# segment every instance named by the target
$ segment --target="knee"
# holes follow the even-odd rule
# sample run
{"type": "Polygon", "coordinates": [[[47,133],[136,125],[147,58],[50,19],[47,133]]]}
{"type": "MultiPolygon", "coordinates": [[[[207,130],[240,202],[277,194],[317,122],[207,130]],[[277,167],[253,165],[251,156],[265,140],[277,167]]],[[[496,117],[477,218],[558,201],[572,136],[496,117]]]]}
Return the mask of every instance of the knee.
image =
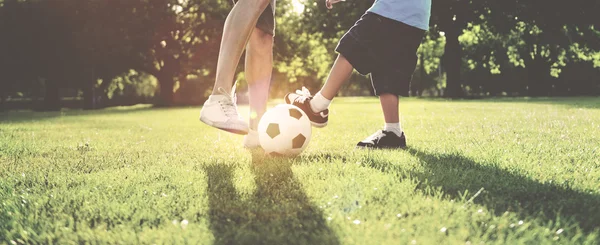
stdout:
{"type": "Polygon", "coordinates": [[[256,28],[255,30],[257,37],[258,41],[261,45],[262,46],[270,50],[273,48],[274,38],[275,37],[271,34],[264,31],[260,29],[256,28]]]}
{"type": "Polygon", "coordinates": [[[264,54],[271,54],[273,47],[274,37],[270,34],[257,28],[255,28],[254,33],[253,33],[249,43],[248,44],[248,49],[252,50],[252,52],[254,52],[264,54]]]}

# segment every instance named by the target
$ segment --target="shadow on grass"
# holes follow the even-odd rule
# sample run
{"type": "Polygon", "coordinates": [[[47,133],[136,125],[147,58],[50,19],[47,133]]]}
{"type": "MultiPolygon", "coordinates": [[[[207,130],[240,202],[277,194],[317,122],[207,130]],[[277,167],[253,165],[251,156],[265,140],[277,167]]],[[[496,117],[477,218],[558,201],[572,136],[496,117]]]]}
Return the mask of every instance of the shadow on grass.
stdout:
{"type": "MultiPolygon", "coordinates": [[[[92,116],[103,115],[112,115],[136,113],[152,111],[166,111],[177,107],[168,108],[162,107],[157,107],[150,105],[137,105],[135,106],[129,106],[117,107],[95,110],[69,109],[64,109],[61,111],[53,111],[43,112],[27,110],[23,111],[14,111],[0,112],[0,122],[12,123],[29,122],[36,122],[63,117],[81,116],[94,115],[92,116]]],[[[190,108],[188,107],[180,107],[183,108],[190,108]]]]}
{"type": "MultiPolygon", "coordinates": [[[[600,97],[584,96],[580,96],[576,97],[484,97],[462,98],[451,98],[429,97],[420,97],[402,98],[401,103],[408,101],[418,103],[419,101],[438,102],[453,102],[476,103],[512,103],[533,104],[550,105],[565,106],[571,108],[600,109],[600,97]]],[[[344,98],[340,104],[362,104],[379,104],[379,100],[374,97],[363,97],[359,98],[344,98]]]]}
{"type": "Polygon", "coordinates": [[[483,165],[459,154],[450,155],[429,153],[415,148],[407,148],[408,152],[420,159],[425,169],[424,172],[403,169],[389,162],[368,161],[364,162],[371,167],[387,173],[394,173],[400,176],[416,178],[419,182],[417,189],[426,192],[427,190],[440,188],[448,198],[461,201],[461,194],[468,190],[468,199],[483,187],[485,191],[474,199],[474,203],[485,206],[499,216],[508,211],[517,213],[522,219],[535,218],[542,218],[544,222],[551,222],[558,219],[564,225],[566,221],[571,224],[576,224],[586,232],[599,231],[600,219],[600,195],[578,191],[570,188],[567,184],[559,185],[552,183],[541,183],[522,175],[498,168],[493,165],[483,165]]]}
{"type": "Polygon", "coordinates": [[[459,102],[482,103],[512,103],[535,104],[550,105],[565,106],[571,108],[596,109],[600,109],[600,97],[540,97],[536,98],[526,97],[500,97],[478,98],[471,98],[473,99],[465,98],[453,99],[443,98],[423,97],[418,99],[422,100],[436,102],[459,102]]]}
{"type": "Polygon", "coordinates": [[[319,153],[315,154],[305,155],[300,156],[300,159],[304,160],[304,162],[313,163],[311,162],[329,161],[329,162],[338,160],[339,161],[345,162],[349,159],[348,158],[335,153],[319,153]]]}
{"type": "Polygon", "coordinates": [[[243,197],[238,194],[234,185],[238,179],[234,179],[235,163],[228,164],[218,163],[211,164],[204,167],[208,180],[208,185],[210,226],[215,237],[215,244],[339,244],[338,239],[332,230],[328,227],[321,211],[311,203],[309,199],[303,191],[301,186],[294,176],[291,169],[292,161],[284,158],[267,158],[258,153],[254,153],[251,166],[256,188],[253,194],[243,197]]]}

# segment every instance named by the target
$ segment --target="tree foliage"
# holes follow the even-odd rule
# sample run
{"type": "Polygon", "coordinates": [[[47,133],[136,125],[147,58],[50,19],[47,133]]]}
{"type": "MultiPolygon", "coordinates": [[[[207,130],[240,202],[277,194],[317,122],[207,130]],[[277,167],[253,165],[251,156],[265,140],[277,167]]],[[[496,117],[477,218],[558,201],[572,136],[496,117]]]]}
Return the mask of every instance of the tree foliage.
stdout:
{"type": "MultiPolygon", "coordinates": [[[[154,103],[164,105],[179,103],[200,103],[213,84],[223,24],[232,4],[226,0],[0,0],[0,7],[0,90],[0,105],[9,98],[19,97],[45,100],[40,105],[47,109],[59,109],[61,97],[84,97],[85,108],[97,108],[117,94],[134,98],[141,94],[126,92],[126,86],[143,86],[143,91],[152,90],[153,82],[141,82],[139,78],[153,76],[158,86],[153,93],[143,92],[144,96],[159,95],[154,103]]],[[[453,96],[476,95],[588,95],[600,93],[600,22],[596,15],[600,10],[600,2],[591,0],[555,1],[529,1],[515,0],[501,1],[433,0],[431,27],[418,51],[419,62],[413,78],[412,94],[453,96]]],[[[373,1],[348,1],[337,4],[329,11],[323,1],[283,0],[277,2],[276,21],[274,80],[271,91],[287,92],[302,86],[316,88],[322,85],[336,56],[334,49],[339,39],[371,5],[373,1]]],[[[366,94],[352,91],[370,91],[369,79],[355,75],[343,94],[366,94]]]]}

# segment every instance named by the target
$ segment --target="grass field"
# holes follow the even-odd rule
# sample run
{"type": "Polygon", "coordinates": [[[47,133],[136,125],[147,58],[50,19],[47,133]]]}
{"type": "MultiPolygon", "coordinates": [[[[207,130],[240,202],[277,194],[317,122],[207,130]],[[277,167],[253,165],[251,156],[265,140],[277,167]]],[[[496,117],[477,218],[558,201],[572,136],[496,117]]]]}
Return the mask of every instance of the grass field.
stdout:
{"type": "Polygon", "coordinates": [[[197,122],[199,108],[156,109],[141,107],[114,108],[100,111],[26,112],[0,112],[0,244],[41,243],[64,244],[104,243],[119,244],[485,244],[600,244],[600,98],[465,100],[458,101],[410,99],[401,101],[402,123],[408,138],[409,149],[393,151],[366,151],[353,149],[356,143],[380,128],[382,116],[376,99],[345,98],[334,101],[328,128],[314,129],[311,143],[303,154],[294,159],[272,158],[244,150],[241,145],[242,137],[215,130],[197,122]]]}

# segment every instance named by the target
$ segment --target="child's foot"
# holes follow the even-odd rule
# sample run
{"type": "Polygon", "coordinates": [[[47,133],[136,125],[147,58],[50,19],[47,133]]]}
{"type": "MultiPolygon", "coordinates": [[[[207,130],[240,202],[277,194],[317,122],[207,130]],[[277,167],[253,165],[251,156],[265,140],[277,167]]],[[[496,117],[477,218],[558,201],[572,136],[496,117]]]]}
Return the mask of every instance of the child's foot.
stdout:
{"type": "Polygon", "coordinates": [[[288,93],[284,98],[285,102],[298,107],[305,112],[311,122],[312,125],[316,127],[321,128],[326,126],[328,122],[328,115],[329,111],[328,109],[318,112],[314,112],[311,107],[310,102],[313,97],[307,89],[303,87],[302,91],[298,90],[294,93],[288,93]]]}
{"type": "Polygon", "coordinates": [[[406,148],[406,138],[403,132],[400,137],[391,131],[379,130],[374,134],[368,137],[362,141],[357,144],[357,148],[366,148],[381,149],[385,149],[406,148]]]}
{"type": "Polygon", "coordinates": [[[244,148],[249,149],[255,149],[260,148],[260,146],[258,132],[255,130],[250,129],[248,132],[249,133],[245,136],[244,137],[243,144],[244,148]]]}
{"type": "Polygon", "coordinates": [[[212,95],[204,104],[200,113],[200,120],[210,126],[233,133],[244,135],[248,133],[248,124],[239,114],[237,110],[235,94],[233,93],[235,90],[235,86],[231,95],[222,88],[219,88],[220,95],[212,95]]]}

